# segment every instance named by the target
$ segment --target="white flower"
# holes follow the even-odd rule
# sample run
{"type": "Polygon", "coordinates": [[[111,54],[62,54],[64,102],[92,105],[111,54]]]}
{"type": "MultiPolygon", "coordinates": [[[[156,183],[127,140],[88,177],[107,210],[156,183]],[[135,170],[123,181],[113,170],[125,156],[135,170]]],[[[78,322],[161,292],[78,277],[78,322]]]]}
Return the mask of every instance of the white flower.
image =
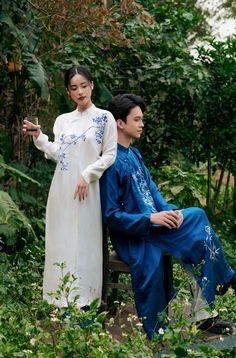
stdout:
{"type": "Polygon", "coordinates": [[[162,335],[164,334],[164,329],[162,328],[161,327],[158,331],[159,334],[162,335]]]}
{"type": "Polygon", "coordinates": [[[33,347],[37,341],[35,338],[31,338],[30,343],[33,347]]]}

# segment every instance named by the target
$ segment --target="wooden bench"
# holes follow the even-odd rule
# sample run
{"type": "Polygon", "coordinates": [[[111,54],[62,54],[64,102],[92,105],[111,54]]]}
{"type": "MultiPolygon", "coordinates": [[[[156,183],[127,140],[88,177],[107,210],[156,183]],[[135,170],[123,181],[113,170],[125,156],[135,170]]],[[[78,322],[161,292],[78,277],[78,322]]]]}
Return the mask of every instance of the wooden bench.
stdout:
{"type": "Polygon", "coordinates": [[[130,274],[130,270],[128,265],[121,260],[115,251],[109,252],[108,243],[108,230],[104,225],[103,230],[103,278],[102,301],[106,308],[107,303],[107,299],[108,289],[111,288],[112,292],[113,301],[115,301],[117,297],[117,289],[129,290],[133,290],[131,284],[119,283],[119,277],[122,273],[126,274],[130,274]]]}

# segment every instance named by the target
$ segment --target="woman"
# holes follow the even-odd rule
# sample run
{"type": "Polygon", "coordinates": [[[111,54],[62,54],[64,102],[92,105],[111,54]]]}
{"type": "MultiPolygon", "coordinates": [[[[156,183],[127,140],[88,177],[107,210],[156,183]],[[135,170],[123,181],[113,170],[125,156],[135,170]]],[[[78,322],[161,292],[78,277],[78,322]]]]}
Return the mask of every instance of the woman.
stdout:
{"type": "Polygon", "coordinates": [[[93,87],[91,75],[87,68],[83,66],[74,66],[65,73],[65,84],[68,94],[77,105],[74,111],[57,116],[54,126],[54,142],[49,141],[47,136],[40,131],[40,126],[24,120],[23,130],[26,135],[32,135],[37,148],[45,153],[46,157],[58,161],[49,192],[46,214],[46,252],[43,285],[43,297],[49,302],[61,307],[66,307],[68,303],[65,295],[59,298],[49,294],[56,291],[62,276],[60,267],[56,263],[65,263],[66,267],[64,273],[68,272],[77,278],[69,297],[69,301],[73,300],[77,295],[76,302],[80,308],[87,305],[95,299],[101,297],[102,283],[102,225],[99,186],[99,179],[103,173],[115,160],[117,143],[117,134],[116,123],[111,113],[96,107],[92,102],[91,98],[93,87]]]}

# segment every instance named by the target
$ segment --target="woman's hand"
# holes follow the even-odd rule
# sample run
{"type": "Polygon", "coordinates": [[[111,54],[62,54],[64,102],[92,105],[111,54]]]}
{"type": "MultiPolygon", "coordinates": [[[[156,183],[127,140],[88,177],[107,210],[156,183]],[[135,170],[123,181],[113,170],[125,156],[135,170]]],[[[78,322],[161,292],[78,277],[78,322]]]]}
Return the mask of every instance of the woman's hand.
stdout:
{"type": "Polygon", "coordinates": [[[84,200],[88,195],[88,185],[87,183],[82,176],[80,176],[74,195],[74,200],[78,196],[79,201],[84,200]]]}
{"type": "Polygon", "coordinates": [[[37,125],[31,122],[26,119],[24,119],[23,124],[23,132],[24,134],[29,136],[33,136],[37,138],[38,138],[39,135],[41,130],[41,126],[39,125],[37,125]]]}
{"type": "Polygon", "coordinates": [[[164,211],[156,213],[151,214],[150,220],[152,224],[155,224],[162,225],[170,229],[177,228],[179,228],[182,223],[183,219],[183,217],[181,211],[177,210],[172,210],[168,211],[164,211]]]}

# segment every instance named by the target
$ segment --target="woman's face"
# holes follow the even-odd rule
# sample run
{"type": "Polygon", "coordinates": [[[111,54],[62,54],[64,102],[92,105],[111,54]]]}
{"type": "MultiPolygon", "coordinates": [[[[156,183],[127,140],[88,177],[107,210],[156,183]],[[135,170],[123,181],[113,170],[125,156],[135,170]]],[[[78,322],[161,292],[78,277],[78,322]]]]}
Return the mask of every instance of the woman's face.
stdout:
{"type": "Polygon", "coordinates": [[[88,108],[92,105],[91,97],[93,88],[93,83],[87,80],[88,79],[80,74],[75,74],[71,79],[69,84],[68,93],[69,95],[72,99],[77,105],[78,109],[82,111],[87,109],[88,108]]]}

